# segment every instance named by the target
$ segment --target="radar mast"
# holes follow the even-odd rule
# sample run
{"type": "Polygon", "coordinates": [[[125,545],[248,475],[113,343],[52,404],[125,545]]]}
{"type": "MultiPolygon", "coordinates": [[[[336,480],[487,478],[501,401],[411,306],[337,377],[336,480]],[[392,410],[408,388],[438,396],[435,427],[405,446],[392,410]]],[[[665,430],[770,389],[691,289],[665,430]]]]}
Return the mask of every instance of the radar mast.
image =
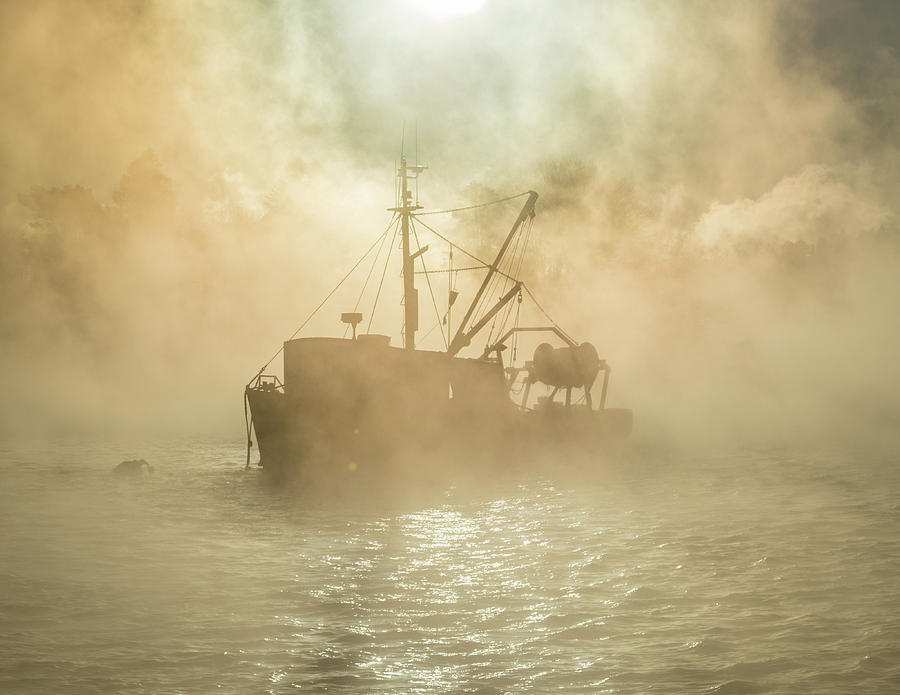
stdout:
{"type": "Polygon", "coordinates": [[[401,218],[401,235],[404,319],[403,333],[404,349],[415,350],[415,334],[418,328],[418,292],[415,286],[414,261],[426,248],[419,249],[413,253],[410,247],[410,218],[413,212],[423,207],[413,200],[413,192],[409,190],[409,179],[416,180],[419,174],[428,168],[423,165],[408,165],[405,154],[401,154],[401,160],[398,173],[400,180],[400,204],[391,210],[399,213],[401,218]]]}

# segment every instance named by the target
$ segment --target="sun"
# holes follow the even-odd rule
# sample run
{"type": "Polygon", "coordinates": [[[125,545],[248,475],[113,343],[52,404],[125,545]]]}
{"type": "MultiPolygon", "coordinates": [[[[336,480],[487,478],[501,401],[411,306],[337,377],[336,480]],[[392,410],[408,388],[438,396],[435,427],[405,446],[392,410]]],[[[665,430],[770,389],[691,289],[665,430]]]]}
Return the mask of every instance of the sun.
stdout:
{"type": "Polygon", "coordinates": [[[441,18],[458,17],[472,14],[480,10],[485,3],[485,0],[409,0],[413,6],[434,17],[441,18]]]}

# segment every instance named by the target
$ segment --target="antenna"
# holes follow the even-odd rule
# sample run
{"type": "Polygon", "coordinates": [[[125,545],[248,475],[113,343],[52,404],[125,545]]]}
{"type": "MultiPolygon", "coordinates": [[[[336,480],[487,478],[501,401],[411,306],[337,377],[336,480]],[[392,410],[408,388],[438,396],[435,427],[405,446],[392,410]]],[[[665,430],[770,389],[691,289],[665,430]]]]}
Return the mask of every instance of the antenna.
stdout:
{"type": "Polygon", "coordinates": [[[414,282],[414,260],[427,250],[427,246],[420,248],[413,254],[410,247],[410,219],[415,211],[419,209],[418,201],[413,202],[413,194],[409,186],[410,178],[416,179],[426,167],[418,165],[408,165],[405,153],[405,121],[401,143],[401,157],[397,172],[399,180],[399,204],[390,210],[399,214],[401,225],[401,237],[403,290],[404,322],[403,326],[404,348],[408,350],[415,350],[415,334],[418,329],[418,294],[414,282]]]}

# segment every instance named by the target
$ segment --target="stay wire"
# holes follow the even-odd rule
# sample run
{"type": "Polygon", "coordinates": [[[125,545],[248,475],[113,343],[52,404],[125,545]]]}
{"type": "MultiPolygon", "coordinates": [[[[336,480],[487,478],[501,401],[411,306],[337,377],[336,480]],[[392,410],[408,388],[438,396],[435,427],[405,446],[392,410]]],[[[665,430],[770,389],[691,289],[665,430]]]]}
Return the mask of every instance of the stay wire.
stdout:
{"type": "Polygon", "coordinates": [[[425,275],[449,273],[456,273],[464,271],[468,271],[481,270],[490,267],[486,265],[479,265],[477,266],[473,266],[457,268],[438,269],[427,271],[416,271],[415,275],[425,275]]]}
{"type": "MultiPolygon", "coordinates": [[[[534,215],[530,215],[524,230],[520,229],[516,236],[516,240],[512,251],[508,256],[508,269],[511,274],[506,277],[515,281],[520,275],[534,223],[534,215]]],[[[498,338],[509,321],[512,310],[511,302],[503,313],[503,317],[499,324],[499,329],[496,334],[498,338]]],[[[489,335],[488,345],[493,343],[495,327],[497,323],[498,314],[492,323],[489,335]]],[[[508,285],[505,281],[500,294],[506,294],[508,285]]]]}
{"type": "Polygon", "coordinates": [[[559,330],[567,338],[574,343],[576,342],[566,331],[559,326],[537,300],[534,294],[528,286],[523,284],[523,288],[529,295],[536,306],[552,325],[559,330]]]}
{"type": "Polygon", "coordinates": [[[249,396],[246,388],[245,387],[244,398],[244,411],[247,440],[246,455],[246,461],[245,470],[250,469],[250,464],[251,450],[253,445],[252,440],[253,423],[252,416],[249,411],[249,396]]]}
{"type": "Polygon", "coordinates": [[[490,267],[490,264],[476,256],[443,235],[423,221],[418,219],[419,215],[413,213],[412,217],[416,219],[420,224],[434,234],[439,238],[447,243],[452,247],[455,248],[465,254],[485,267],[490,267]]]}
{"type": "MultiPolygon", "coordinates": [[[[356,262],[338,283],[319,304],[307,317],[288,339],[288,341],[293,340],[341,286],[363,261],[388,232],[396,219],[398,214],[395,213],[392,217],[390,222],[384,231],[356,262]]],[[[252,379],[248,382],[248,386],[259,376],[284,349],[284,343],[276,352],[263,366],[252,379]]]]}
{"type": "MultiPolygon", "coordinates": [[[[384,234],[381,241],[381,244],[371,265],[368,273],[359,295],[353,309],[354,312],[356,312],[362,300],[364,294],[375,268],[376,267],[382,251],[387,240],[387,234],[384,234]]],[[[351,329],[349,323],[345,329],[343,334],[346,339],[347,332],[351,329]]]]}
{"type": "MultiPolygon", "coordinates": [[[[411,215],[414,219],[440,239],[449,244],[451,248],[455,248],[479,263],[485,268],[490,268],[493,266],[457,244],[443,235],[435,229],[423,221],[418,219],[418,215],[411,215]]],[[[499,267],[493,272],[498,276],[517,282],[517,279],[500,270],[499,267]]],[[[479,310],[486,300],[484,295],[479,303],[479,310]]],[[[468,270],[471,268],[464,268],[458,270],[468,270]]],[[[491,286],[496,278],[492,278],[491,286]]]]}
{"type": "Polygon", "coordinates": [[[517,359],[518,341],[519,336],[518,331],[520,321],[521,299],[521,292],[516,301],[517,306],[514,327],[516,329],[513,335],[511,367],[515,365],[517,359]]]}
{"type": "MultiPolygon", "coordinates": [[[[519,249],[524,237],[524,229],[517,232],[512,251],[508,256],[507,264],[511,272],[516,262],[519,249]]],[[[500,324],[500,328],[497,334],[498,338],[503,331],[512,309],[512,304],[508,303],[503,312],[503,318],[500,324]]],[[[488,336],[487,345],[493,344],[495,330],[501,311],[494,316],[488,336]]],[[[508,281],[504,280],[500,292],[500,297],[507,293],[508,281]]],[[[518,266],[521,267],[521,261],[518,266]]]]}
{"type": "MultiPolygon", "coordinates": [[[[426,265],[425,267],[424,255],[420,253],[419,258],[421,260],[423,269],[424,270],[427,284],[435,312],[438,322],[441,323],[441,317],[432,288],[426,265]]],[[[419,243],[418,236],[415,228],[415,224],[410,220],[415,242],[416,240],[417,250],[421,251],[421,246],[419,243]]],[[[441,332],[442,342],[444,343],[445,349],[450,349],[442,328],[441,332]]]]}
{"type": "MultiPolygon", "coordinates": [[[[515,274],[520,276],[525,257],[527,253],[527,249],[533,229],[534,223],[534,218],[531,218],[525,233],[524,241],[515,274]]],[[[519,327],[521,303],[521,291],[516,303],[517,306],[516,311],[515,328],[519,327]]],[[[516,355],[518,340],[518,333],[515,333],[513,341],[513,359],[516,355]]],[[[507,313],[506,321],[509,317],[509,313],[507,313]]]]}
{"type": "MultiPolygon", "coordinates": [[[[512,270],[512,265],[516,264],[515,273],[515,277],[520,275],[527,249],[533,227],[533,217],[528,221],[528,225],[521,236],[521,250],[519,250],[519,240],[517,239],[516,247],[510,263],[510,270],[512,270]],[[518,258],[516,260],[516,254],[518,254],[518,258]]],[[[511,301],[507,306],[497,334],[497,338],[502,333],[507,324],[512,313],[513,305],[511,301]]],[[[493,334],[494,328],[492,324],[489,345],[493,342],[494,337],[493,334]]],[[[520,305],[517,299],[516,306],[520,305]]]]}
{"type": "MultiPolygon", "coordinates": [[[[515,263],[524,234],[524,230],[520,228],[515,235],[515,241],[510,252],[509,251],[501,261],[501,265],[505,265],[511,272],[515,263]]],[[[488,335],[487,345],[492,344],[495,331],[501,311],[493,317],[488,335]]],[[[502,297],[507,291],[509,279],[515,281],[512,275],[504,274],[504,278],[497,297],[502,297]]],[[[508,319],[511,309],[511,305],[507,305],[504,317],[500,324],[500,329],[497,335],[502,334],[503,327],[508,319]]],[[[497,284],[492,282],[488,292],[486,292],[483,299],[492,295],[497,284]]],[[[482,307],[480,305],[477,313],[480,313],[482,307]]],[[[534,221],[532,217],[530,221],[534,221]]]]}
{"type": "Polygon", "coordinates": [[[421,341],[425,341],[430,335],[434,330],[437,327],[442,325],[442,320],[437,322],[422,336],[421,341]]]}
{"type": "Polygon", "coordinates": [[[479,204],[455,208],[431,211],[416,213],[417,216],[427,215],[444,214],[470,210],[489,206],[512,200],[528,195],[528,191],[522,193],[495,200],[479,204]]]}
{"type": "MultiPolygon", "coordinates": [[[[500,269],[505,259],[502,258],[488,284],[472,316],[471,321],[474,324],[481,318],[483,309],[486,313],[487,308],[486,305],[489,299],[494,296],[495,289],[499,281],[503,278],[503,289],[500,293],[501,297],[506,287],[507,281],[511,279],[516,281],[500,269]]],[[[517,241],[516,246],[518,243],[518,233],[516,236],[517,241]]]]}
{"type": "MultiPolygon", "coordinates": [[[[372,309],[370,313],[370,318],[365,332],[369,333],[371,328],[384,280],[391,256],[390,252],[386,254],[385,263],[372,309]]],[[[392,249],[399,227],[399,216],[398,216],[393,235],[392,235],[390,244],[392,249]]]]}

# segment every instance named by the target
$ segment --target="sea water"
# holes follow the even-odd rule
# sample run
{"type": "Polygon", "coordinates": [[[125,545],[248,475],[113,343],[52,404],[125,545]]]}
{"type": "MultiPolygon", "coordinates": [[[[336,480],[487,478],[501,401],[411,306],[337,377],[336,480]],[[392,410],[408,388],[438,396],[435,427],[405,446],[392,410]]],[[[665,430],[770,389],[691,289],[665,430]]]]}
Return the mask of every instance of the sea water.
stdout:
{"type": "Polygon", "coordinates": [[[484,485],[453,485],[392,495],[374,489],[364,500],[272,486],[258,469],[245,470],[241,444],[168,443],[136,446],[79,444],[6,446],[0,464],[0,693],[285,693],[294,691],[364,693],[646,693],[900,693],[900,476],[897,458],[830,452],[753,451],[663,454],[635,451],[628,461],[572,472],[559,460],[528,476],[501,476],[484,485]],[[109,472],[119,460],[144,457],[156,468],[152,477],[121,478],[109,472]]]}

